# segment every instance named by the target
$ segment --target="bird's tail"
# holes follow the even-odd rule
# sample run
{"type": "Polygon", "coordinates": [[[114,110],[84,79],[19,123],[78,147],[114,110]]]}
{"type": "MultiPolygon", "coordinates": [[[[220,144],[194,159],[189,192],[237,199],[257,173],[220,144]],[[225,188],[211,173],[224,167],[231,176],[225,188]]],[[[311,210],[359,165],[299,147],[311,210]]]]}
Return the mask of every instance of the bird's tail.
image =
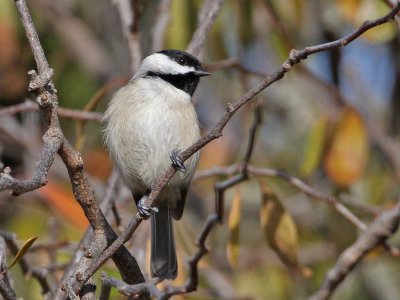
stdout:
{"type": "Polygon", "coordinates": [[[160,206],[158,212],[153,213],[151,217],[151,275],[154,277],[158,277],[161,279],[172,279],[176,278],[177,272],[177,260],[175,246],[172,223],[172,217],[170,213],[170,209],[166,206],[160,206]]]}

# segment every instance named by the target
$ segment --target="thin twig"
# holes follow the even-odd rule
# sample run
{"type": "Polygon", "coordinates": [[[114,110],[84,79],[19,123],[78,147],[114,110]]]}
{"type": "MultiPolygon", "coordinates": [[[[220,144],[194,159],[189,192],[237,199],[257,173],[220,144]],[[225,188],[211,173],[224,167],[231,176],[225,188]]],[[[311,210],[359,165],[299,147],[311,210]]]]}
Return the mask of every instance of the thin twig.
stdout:
{"type": "Polygon", "coordinates": [[[123,31],[125,37],[128,42],[128,45],[131,62],[131,69],[134,73],[138,68],[142,59],[142,54],[140,46],[139,18],[140,16],[140,4],[138,0],[112,0],[112,3],[115,5],[120,17],[123,31]]]}
{"type": "Polygon", "coordinates": [[[187,47],[186,51],[194,55],[194,56],[198,56],[204,44],[209,32],[210,31],[215,20],[218,14],[218,13],[222,6],[223,0],[205,0],[203,5],[199,12],[198,23],[199,24],[195,32],[192,37],[191,41],[187,47]]]}
{"type": "MultiPolygon", "coordinates": [[[[71,109],[60,107],[58,107],[58,115],[61,117],[68,118],[76,120],[82,120],[100,122],[102,118],[102,113],[92,112],[87,112],[79,110],[71,109]]],[[[0,108],[0,116],[9,114],[13,114],[30,111],[38,111],[39,107],[31,100],[27,100],[22,103],[2,108],[0,108]]]]}
{"type": "MultiPolygon", "coordinates": [[[[379,126],[374,122],[363,116],[363,118],[367,126],[367,131],[372,142],[377,145],[382,152],[391,163],[390,165],[395,171],[397,180],[400,180],[400,158],[399,154],[400,145],[397,141],[389,136],[384,129],[379,126]]],[[[349,102],[341,93],[337,87],[323,80],[312,72],[304,65],[299,65],[298,69],[301,73],[302,77],[307,79],[317,86],[321,88],[330,96],[331,102],[335,104],[338,107],[342,107],[349,102]]],[[[290,49],[293,47],[293,43],[290,38],[288,33],[278,15],[274,10],[269,1],[258,1],[262,7],[266,8],[265,10],[268,14],[272,24],[277,30],[281,36],[285,44],[286,48],[290,49]]],[[[396,7],[392,3],[389,8],[396,9],[396,7]]],[[[400,23],[399,17],[397,18],[398,25],[400,23]]],[[[385,0],[387,4],[390,2],[385,0]]],[[[397,12],[398,17],[399,12],[397,12]]],[[[333,111],[334,109],[329,110],[333,111]]]]}
{"type": "Polygon", "coordinates": [[[335,265],[326,275],[324,282],[318,291],[309,298],[312,300],[319,300],[328,299],[336,288],[345,278],[356,265],[372,250],[386,242],[387,239],[397,230],[400,220],[400,200],[393,209],[383,212],[361,236],[357,240],[353,245],[346,249],[340,256],[335,265]]]}
{"type": "Polygon", "coordinates": [[[152,30],[152,46],[153,52],[156,52],[162,50],[164,43],[164,35],[167,28],[170,20],[170,16],[171,0],[161,0],[157,10],[157,18],[152,30]]]}
{"type": "MultiPolygon", "coordinates": [[[[273,177],[283,179],[306,195],[314,199],[322,201],[330,205],[339,213],[356,226],[360,231],[365,231],[369,228],[365,223],[343,204],[334,196],[323,193],[310,186],[300,179],[289,174],[281,170],[266,168],[259,168],[251,165],[247,165],[247,171],[250,175],[258,177],[273,177]]],[[[198,180],[210,177],[221,176],[235,176],[231,178],[235,178],[240,175],[239,173],[243,167],[243,163],[239,163],[226,167],[216,167],[209,169],[196,172],[193,180],[198,180]]],[[[400,256],[399,250],[395,247],[385,244],[385,247],[392,256],[400,256]]]]}
{"type": "MultiPolygon", "coordinates": [[[[3,273],[5,274],[0,275],[0,295],[6,300],[15,300],[16,298],[16,293],[14,289],[12,287],[10,280],[8,276],[8,272],[3,273]]],[[[1,235],[0,238],[0,272],[2,272],[7,269],[6,258],[6,244],[4,239],[1,235]]]]}
{"type": "MultiPolygon", "coordinates": [[[[207,144],[216,139],[222,136],[222,131],[231,118],[239,109],[250,101],[255,96],[275,82],[283,78],[285,74],[291,70],[293,66],[315,53],[341,47],[351,42],[369,29],[387,22],[393,19],[394,15],[400,10],[400,2],[396,7],[386,15],[372,21],[367,21],[355,31],[341,39],[331,42],[306,48],[300,51],[294,50],[290,52],[289,57],[278,70],[266,78],[260,83],[241,97],[233,104],[228,103],[226,107],[226,112],[220,119],[216,125],[208,134],[188,148],[180,153],[180,158],[184,161],[207,144]]],[[[172,177],[175,173],[175,170],[172,165],[160,178],[147,199],[146,204],[152,206],[157,204],[155,200],[163,187],[172,177]]]]}
{"type": "Polygon", "coordinates": [[[102,287],[100,295],[100,300],[108,300],[111,289],[111,287],[117,288],[118,292],[128,297],[136,298],[143,294],[148,294],[150,293],[152,297],[159,298],[161,293],[156,286],[156,282],[152,280],[142,283],[133,285],[129,285],[120,280],[108,277],[104,271],[101,276],[102,282],[102,287]]]}
{"type": "MultiPolygon", "coordinates": [[[[189,157],[213,140],[222,136],[223,129],[231,118],[241,107],[249,102],[255,96],[263,90],[275,82],[283,78],[284,75],[292,69],[292,67],[308,57],[308,55],[344,46],[354,40],[366,31],[371,28],[390,21],[400,9],[400,2],[391,12],[384,16],[375,20],[366,22],[356,30],[343,38],[329,43],[308,47],[301,51],[291,50],[289,57],[277,71],[266,78],[260,83],[241,97],[233,104],[228,103],[226,109],[226,113],[222,116],[217,124],[207,135],[179,154],[182,161],[186,161],[189,157]]],[[[85,276],[79,278],[83,281],[78,282],[73,286],[77,287],[82,286],[85,281],[103,264],[112,254],[117,249],[127,241],[142,221],[140,217],[135,217],[129,224],[118,238],[102,253],[98,259],[94,260],[85,276]]],[[[160,178],[147,199],[146,204],[152,207],[157,206],[157,197],[161,190],[177,171],[171,166],[160,178]]],[[[223,187],[229,187],[243,179],[238,177],[234,177],[225,182],[223,187]]]]}
{"type": "MultiPolygon", "coordinates": [[[[47,270],[43,268],[33,267],[28,263],[27,259],[24,256],[19,259],[19,264],[21,268],[24,275],[30,275],[35,278],[38,282],[42,289],[42,294],[48,296],[52,299],[53,292],[50,287],[49,283],[47,279],[47,270]]],[[[18,244],[17,246],[15,234],[8,232],[4,230],[0,230],[0,234],[4,239],[6,243],[9,250],[15,255],[18,253],[19,249],[18,244]]]]}

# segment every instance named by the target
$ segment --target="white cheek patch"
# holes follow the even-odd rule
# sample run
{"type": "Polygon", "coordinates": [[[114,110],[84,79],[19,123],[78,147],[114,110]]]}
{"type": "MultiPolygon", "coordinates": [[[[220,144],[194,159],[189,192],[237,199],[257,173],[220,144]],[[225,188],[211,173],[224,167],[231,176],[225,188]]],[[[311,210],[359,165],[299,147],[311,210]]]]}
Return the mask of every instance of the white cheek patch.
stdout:
{"type": "Polygon", "coordinates": [[[190,66],[183,66],[172,60],[167,56],[160,53],[156,53],[149,56],[144,59],[140,68],[138,72],[142,75],[150,71],[155,73],[172,74],[184,74],[195,71],[195,68],[190,66]]]}

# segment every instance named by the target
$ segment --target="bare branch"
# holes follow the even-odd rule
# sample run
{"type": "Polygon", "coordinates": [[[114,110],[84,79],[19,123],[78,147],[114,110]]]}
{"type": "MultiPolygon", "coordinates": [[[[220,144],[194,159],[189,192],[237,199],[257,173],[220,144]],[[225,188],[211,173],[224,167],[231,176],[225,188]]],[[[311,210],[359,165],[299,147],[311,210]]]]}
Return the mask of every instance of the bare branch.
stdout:
{"type": "Polygon", "coordinates": [[[196,243],[198,247],[198,251],[190,258],[188,262],[189,266],[189,275],[188,279],[184,285],[179,287],[169,286],[166,287],[166,290],[163,295],[160,299],[168,299],[174,295],[192,292],[197,289],[199,279],[198,268],[198,264],[200,260],[208,251],[205,242],[208,236],[213,228],[219,221],[219,216],[216,214],[211,214],[208,218],[198,238],[196,243]]]}
{"type": "Polygon", "coordinates": [[[140,5],[138,0],[112,0],[112,3],[115,5],[120,17],[125,38],[126,38],[128,42],[128,46],[131,60],[131,69],[134,73],[140,65],[142,58],[142,52],[140,46],[140,35],[138,26],[140,13],[139,6],[140,5]]]}
{"type": "Polygon", "coordinates": [[[100,76],[104,78],[108,78],[112,64],[105,46],[92,30],[92,26],[86,23],[75,15],[72,10],[72,6],[65,1],[32,0],[31,3],[37,7],[43,18],[47,19],[59,38],[63,43],[63,47],[67,49],[68,53],[72,54],[79,63],[79,65],[95,76],[100,76]]]}
{"type": "MultiPolygon", "coordinates": [[[[14,289],[12,288],[10,280],[8,277],[7,271],[6,273],[0,276],[0,295],[2,295],[5,300],[15,300],[16,298],[16,294],[14,289]]],[[[6,244],[4,239],[1,235],[0,238],[0,272],[2,272],[7,269],[6,258],[6,244]]]]}
{"type": "Polygon", "coordinates": [[[84,269],[82,273],[79,274],[79,278],[76,278],[69,283],[69,285],[73,291],[79,291],[86,281],[120,248],[126,242],[131,238],[133,233],[144,219],[138,216],[132,220],[126,227],[119,237],[112,242],[110,246],[103,251],[98,258],[92,260],[88,266],[84,269]]]}
{"type": "Polygon", "coordinates": [[[309,298],[313,300],[319,300],[328,299],[336,288],[345,278],[356,265],[372,250],[386,242],[387,239],[397,230],[400,220],[400,200],[394,208],[381,214],[363,234],[359,237],[355,243],[344,251],[340,256],[335,266],[328,272],[320,289],[309,298]]]}
{"type": "MultiPolygon", "coordinates": [[[[66,166],[71,180],[73,193],[77,201],[81,206],[93,229],[94,235],[89,247],[84,253],[77,268],[75,276],[75,280],[80,280],[81,272],[92,258],[100,254],[107,245],[116,238],[116,234],[108,223],[98,204],[95,199],[93,188],[90,186],[83,168],[83,162],[80,153],[73,149],[65,138],[59,126],[57,112],[58,101],[56,91],[51,80],[52,70],[50,69],[39,40],[27,7],[25,0],[17,0],[16,4],[38,68],[39,74],[33,71],[30,72],[32,78],[30,87],[37,95],[39,104],[44,112],[43,116],[48,127],[48,129],[44,136],[45,145],[44,150],[44,158],[37,167],[43,175],[39,178],[43,181],[43,176],[47,175],[47,171],[53,163],[55,154],[58,151],[66,166]],[[46,153],[48,143],[52,148],[50,153],[46,153]]],[[[124,278],[129,278],[129,282],[139,282],[144,280],[136,261],[125,247],[121,247],[115,254],[113,259],[124,278]]],[[[67,285],[66,287],[72,297],[81,290],[73,290],[67,285]]],[[[9,180],[10,175],[5,173],[7,179],[9,180]]]]}
{"type": "MultiPolygon", "coordinates": [[[[93,121],[100,122],[102,118],[102,114],[95,112],[89,112],[78,110],[58,107],[58,116],[76,120],[80,120],[93,121]]],[[[0,116],[10,114],[14,114],[29,111],[38,111],[39,107],[31,100],[27,100],[22,103],[2,108],[0,108],[0,116]]]]}
{"type": "MultiPolygon", "coordinates": [[[[383,128],[377,126],[376,122],[371,121],[364,117],[364,120],[367,126],[369,136],[372,142],[377,145],[386,157],[391,163],[390,165],[394,170],[396,174],[397,180],[400,180],[400,156],[398,155],[400,147],[400,143],[386,134],[383,128]]],[[[323,89],[337,107],[341,107],[349,102],[341,93],[337,87],[324,81],[313,73],[309,71],[305,65],[299,65],[298,68],[302,76],[323,89]]],[[[280,34],[287,48],[289,49],[293,47],[293,43],[284,27],[282,22],[269,3],[264,1],[258,1],[262,7],[265,7],[268,14],[272,20],[272,24],[280,34]]],[[[398,16],[399,12],[397,10],[397,23],[400,24],[398,16]]],[[[396,9],[393,3],[389,8],[396,9]]],[[[389,1],[384,1],[388,4],[389,1]]],[[[395,18],[394,14],[392,18],[395,18]]],[[[332,112],[335,109],[331,109],[332,112]]]]}
{"type": "Polygon", "coordinates": [[[162,293],[157,289],[156,284],[157,282],[152,280],[142,283],[133,285],[129,285],[119,280],[112,278],[108,277],[106,273],[103,272],[101,277],[102,281],[102,287],[100,295],[100,300],[107,300],[111,291],[111,287],[115,287],[122,294],[128,297],[136,298],[143,294],[149,294],[149,290],[151,295],[156,298],[159,299],[162,293]]]}
{"type": "Polygon", "coordinates": [[[31,179],[25,180],[16,179],[11,176],[11,168],[6,167],[0,175],[0,191],[11,190],[13,195],[19,195],[39,188],[46,184],[47,180],[46,179],[48,171],[53,163],[58,150],[62,142],[62,134],[58,128],[49,128],[46,132],[43,137],[43,141],[44,143],[40,159],[36,164],[33,174],[31,179]]]}
{"type": "MultiPolygon", "coordinates": [[[[180,154],[180,158],[184,161],[211,141],[222,136],[222,130],[230,119],[241,107],[249,102],[255,96],[270,85],[279,80],[297,64],[302,60],[307,58],[307,56],[315,53],[332,49],[346,45],[355,39],[367,30],[371,28],[392,20],[394,16],[400,9],[399,3],[390,13],[383,17],[372,21],[368,21],[352,33],[343,38],[336,41],[324,44],[308,47],[301,51],[292,50],[288,58],[279,69],[241,97],[234,104],[228,103],[226,108],[226,112],[220,119],[216,126],[204,137],[182,152],[180,154]]],[[[74,283],[74,287],[78,289],[89,278],[95,273],[114,252],[126,242],[141,223],[142,219],[138,216],[132,220],[119,237],[102,253],[98,259],[94,260],[85,274],[81,277],[79,281],[74,283]]],[[[163,187],[172,177],[177,171],[171,166],[158,181],[156,185],[147,198],[146,204],[152,207],[157,206],[157,197],[163,187]]],[[[238,175],[224,182],[220,183],[219,189],[222,190],[232,186],[243,180],[243,173],[238,175]]],[[[213,225],[209,225],[211,230],[213,225]]],[[[217,215],[218,218],[222,217],[217,215]]]]}
{"type": "MultiPolygon", "coordinates": [[[[250,175],[258,177],[274,177],[282,179],[286,181],[290,184],[309,197],[322,201],[330,205],[339,213],[356,226],[360,231],[365,231],[369,228],[365,223],[343,204],[334,196],[326,194],[317,190],[310,186],[300,179],[280,170],[265,168],[258,168],[247,164],[247,171],[250,175]]],[[[240,173],[243,168],[243,164],[239,163],[226,167],[217,167],[197,172],[194,177],[194,180],[197,180],[209,177],[218,176],[235,176],[226,181],[229,182],[240,177],[240,173]]],[[[386,249],[392,256],[399,256],[400,254],[397,248],[384,243],[386,249]]]]}
{"type": "Polygon", "coordinates": [[[186,51],[194,55],[194,56],[198,56],[205,42],[207,36],[212,27],[213,24],[217,16],[219,11],[222,6],[223,0],[205,0],[201,9],[199,13],[198,20],[198,26],[195,32],[192,37],[191,41],[187,47],[186,51]]]}
{"type": "MultiPolygon", "coordinates": [[[[275,82],[283,78],[285,74],[291,70],[293,66],[299,63],[309,55],[343,46],[351,42],[367,30],[371,28],[387,22],[390,22],[400,9],[400,3],[398,3],[396,7],[386,15],[380,18],[370,21],[365,22],[362,26],[347,36],[336,41],[306,48],[300,51],[294,50],[291,51],[289,57],[278,70],[271,75],[267,77],[260,83],[241,97],[233,104],[228,103],[226,107],[226,112],[220,119],[214,128],[204,137],[179,154],[182,161],[186,160],[192,155],[213,140],[222,136],[222,131],[223,129],[231,118],[241,107],[249,102],[255,96],[275,82]]],[[[147,199],[146,204],[152,206],[156,205],[156,199],[161,190],[164,186],[172,177],[176,171],[172,165],[159,180],[147,199]]]]}
{"type": "MultiPolygon", "coordinates": [[[[21,257],[19,261],[19,265],[21,266],[22,271],[25,276],[29,274],[37,280],[40,285],[42,289],[42,294],[48,297],[52,298],[53,290],[52,292],[47,279],[47,270],[42,268],[32,267],[30,265],[25,257],[21,257]]],[[[19,252],[19,248],[16,242],[16,238],[14,234],[0,229],[0,234],[4,239],[6,243],[9,250],[15,255],[19,252]]]]}
{"type": "MultiPolygon", "coordinates": [[[[94,198],[94,193],[88,183],[81,164],[81,159],[77,152],[70,147],[66,149],[67,153],[61,153],[63,160],[78,159],[75,161],[65,161],[70,174],[74,195],[77,200],[84,209],[85,214],[92,226],[94,234],[88,246],[79,260],[68,274],[75,273],[71,278],[66,278],[62,285],[72,299],[75,297],[94,273],[90,269],[110,247],[106,248],[118,237],[112,229],[94,198]],[[68,153],[71,151],[76,154],[68,153]]],[[[113,260],[121,274],[124,280],[128,283],[135,283],[144,282],[144,278],[135,259],[125,247],[121,243],[120,247],[116,248],[108,258],[113,256],[113,260]]]]}
{"type": "Polygon", "coordinates": [[[152,46],[153,52],[156,52],[162,50],[163,45],[164,41],[164,34],[167,28],[167,26],[170,20],[170,14],[171,0],[161,0],[159,5],[158,8],[157,18],[152,30],[152,46]]]}

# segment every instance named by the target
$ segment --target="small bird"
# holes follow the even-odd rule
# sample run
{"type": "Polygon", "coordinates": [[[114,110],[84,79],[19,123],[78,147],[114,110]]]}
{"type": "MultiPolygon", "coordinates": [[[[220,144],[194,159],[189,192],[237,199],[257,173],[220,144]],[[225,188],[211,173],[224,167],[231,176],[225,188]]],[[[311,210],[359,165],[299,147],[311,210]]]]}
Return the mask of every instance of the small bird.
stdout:
{"type": "Polygon", "coordinates": [[[179,50],[164,50],[146,57],[136,73],[127,85],[123,87],[114,94],[104,115],[105,126],[105,140],[114,163],[120,171],[124,181],[131,191],[136,203],[139,213],[144,217],[151,216],[151,276],[163,279],[174,279],[177,274],[177,262],[172,222],[172,218],[179,220],[182,215],[189,186],[198,162],[199,154],[195,153],[183,164],[178,155],[180,151],[184,150],[200,138],[199,124],[196,112],[192,102],[192,97],[198,85],[200,78],[211,74],[204,70],[199,60],[190,54],[179,50]],[[163,188],[158,197],[158,205],[157,210],[144,205],[147,196],[154,187],[158,180],[171,165],[171,160],[173,166],[178,170],[167,185],[163,188]]]}

